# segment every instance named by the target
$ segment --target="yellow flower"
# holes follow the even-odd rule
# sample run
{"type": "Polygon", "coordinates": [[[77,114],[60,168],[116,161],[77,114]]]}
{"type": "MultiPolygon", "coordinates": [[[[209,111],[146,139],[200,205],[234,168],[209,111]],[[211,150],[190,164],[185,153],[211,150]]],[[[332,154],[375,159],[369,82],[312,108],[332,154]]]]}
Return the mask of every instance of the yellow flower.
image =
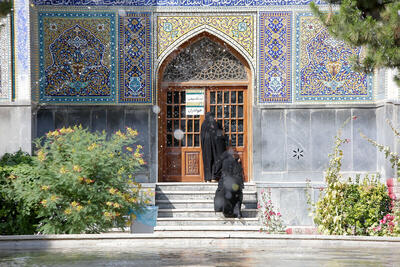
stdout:
{"type": "Polygon", "coordinates": [[[137,145],[137,149],[139,150],[143,148],[142,145],[137,145]]]}
{"type": "Polygon", "coordinates": [[[124,139],[126,139],[125,133],[124,135],[120,130],[115,133],[115,134],[120,137],[124,139]]]}
{"type": "Polygon", "coordinates": [[[92,183],[95,181],[91,179],[85,179],[85,182],[88,184],[92,183]]]}
{"type": "Polygon", "coordinates": [[[108,206],[112,206],[113,204],[114,203],[107,201],[109,202],[106,202],[107,207],[108,206]]]}
{"type": "Polygon", "coordinates": [[[16,176],[12,174],[7,177],[10,179],[15,179],[16,177],[16,176]]]}
{"type": "Polygon", "coordinates": [[[97,145],[98,144],[95,143],[91,144],[88,148],[89,151],[91,151],[97,147],[97,145]]]}
{"type": "Polygon", "coordinates": [[[73,168],[73,170],[77,172],[81,172],[81,167],[78,165],[74,165],[73,168]]]}
{"type": "Polygon", "coordinates": [[[37,156],[39,161],[41,161],[41,162],[45,160],[46,157],[44,152],[41,150],[39,150],[37,156]]]}
{"type": "Polygon", "coordinates": [[[116,217],[120,216],[120,214],[121,213],[117,212],[115,214],[116,217]]]}
{"type": "Polygon", "coordinates": [[[60,169],[60,173],[63,174],[67,173],[67,171],[63,165],[60,169]]]}
{"type": "Polygon", "coordinates": [[[69,208],[68,208],[63,212],[67,215],[71,214],[72,210],[69,208]]]}
{"type": "Polygon", "coordinates": [[[119,208],[122,206],[118,203],[114,203],[113,205],[115,208],[119,208]]]}
{"type": "Polygon", "coordinates": [[[84,208],[80,205],[79,204],[76,208],[78,212],[82,209],[84,208]]]}
{"type": "Polygon", "coordinates": [[[138,134],[136,130],[134,130],[129,127],[127,127],[127,132],[128,136],[132,136],[133,137],[137,136],[137,134],[138,134]]]}
{"type": "Polygon", "coordinates": [[[109,191],[110,194],[115,194],[117,191],[118,190],[114,188],[110,188],[109,191]]]}
{"type": "Polygon", "coordinates": [[[126,149],[131,152],[134,150],[130,147],[127,147],[126,149]]]}
{"type": "Polygon", "coordinates": [[[119,175],[123,173],[125,170],[125,169],[126,168],[122,167],[118,170],[117,174],[119,174],[119,175]]]}
{"type": "Polygon", "coordinates": [[[42,200],[40,203],[44,206],[46,207],[47,205],[47,200],[42,200]]]}
{"type": "Polygon", "coordinates": [[[108,218],[109,220],[112,216],[113,215],[109,212],[104,212],[104,214],[103,212],[104,216],[108,218]]]}
{"type": "Polygon", "coordinates": [[[64,127],[59,130],[59,131],[61,134],[65,134],[66,133],[66,129],[64,127]]]}
{"type": "Polygon", "coordinates": [[[85,178],[83,177],[79,177],[78,180],[81,181],[85,180],[85,178]]]}
{"type": "Polygon", "coordinates": [[[140,158],[141,156],[141,155],[137,150],[134,154],[135,159],[136,158],[140,158]]]}
{"type": "Polygon", "coordinates": [[[114,156],[113,152],[112,154],[111,152],[109,155],[110,158],[113,158],[114,156]]]}
{"type": "Polygon", "coordinates": [[[79,205],[80,204],[75,201],[73,201],[72,203],[71,201],[71,206],[75,207],[79,205]]]}
{"type": "Polygon", "coordinates": [[[144,165],[145,163],[145,162],[141,157],[138,161],[138,162],[140,165],[144,165]]]}
{"type": "Polygon", "coordinates": [[[55,195],[52,195],[51,198],[52,201],[54,201],[58,199],[59,198],[55,195]]]}
{"type": "Polygon", "coordinates": [[[89,199],[87,203],[90,204],[91,204],[91,201],[89,199]]]}

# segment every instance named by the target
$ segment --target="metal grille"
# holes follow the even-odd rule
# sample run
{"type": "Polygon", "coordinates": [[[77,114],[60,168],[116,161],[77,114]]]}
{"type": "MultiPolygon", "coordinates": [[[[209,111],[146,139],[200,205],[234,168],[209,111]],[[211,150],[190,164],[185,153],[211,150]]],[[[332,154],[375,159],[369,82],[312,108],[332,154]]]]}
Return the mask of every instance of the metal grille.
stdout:
{"type": "Polygon", "coordinates": [[[200,147],[200,116],[196,115],[195,116],[191,115],[187,116],[185,111],[186,105],[185,101],[186,96],[185,91],[167,91],[166,116],[166,129],[167,147],[200,147]]]}
{"type": "Polygon", "coordinates": [[[217,121],[224,130],[226,137],[227,145],[229,144],[235,147],[243,147],[244,145],[245,130],[244,127],[244,90],[231,90],[227,91],[219,90],[210,90],[210,111],[214,113],[217,121]]]}
{"type": "Polygon", "coordinates": [[[230,53],[228,49],[216,43],[205,37],[181,51],[175,59],[171,61],[164,72],[163,81],[166,82],[181,82],[197,80],[247,80],[247,74],[243,65],[234,55],[230,53]]]}

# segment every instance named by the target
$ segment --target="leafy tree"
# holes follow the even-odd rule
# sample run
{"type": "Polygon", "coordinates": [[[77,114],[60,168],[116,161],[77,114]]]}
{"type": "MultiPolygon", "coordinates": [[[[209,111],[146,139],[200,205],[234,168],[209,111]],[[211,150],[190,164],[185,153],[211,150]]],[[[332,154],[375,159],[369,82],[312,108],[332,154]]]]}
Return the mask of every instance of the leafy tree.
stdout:
{"type": "Polygon", "coordinates": [[[354,58],[354,69],[357,71],[371,72],[376,68],[380,68],[384,67],[396,69],[398,71],[395,80],[400,87],[400,11],[400,0],[326,0],[330,4],[330,13],[322,12],[315,3],[311,3],[311,8],[321,21],[328,29],[332,35],[354,46],[364,46],[366,53],[363,57],[358,56],[354,58]],[[332,11],[332,5],[339,5],[339,12],[332,11]]]}

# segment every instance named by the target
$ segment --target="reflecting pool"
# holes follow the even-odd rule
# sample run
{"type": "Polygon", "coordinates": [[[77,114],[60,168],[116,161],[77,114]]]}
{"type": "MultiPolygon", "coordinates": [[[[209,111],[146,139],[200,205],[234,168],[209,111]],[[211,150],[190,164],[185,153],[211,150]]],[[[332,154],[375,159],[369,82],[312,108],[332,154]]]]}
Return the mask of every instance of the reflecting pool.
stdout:
{"type": "Polygon", "coordinates": [[[292,267],[297,266],[400,266],[400,257],[398,251],[394,248],[387,247],[377,248],[289,248],[279,247],[260,249],[245,250],[225,248],[209,249],[191,247],[184,249],[162,249],[158,248],[143,250],[127,250],[123,248],[119,250],[86,251],[68,250],[34,251],[0,251],[0,266],[83,266],[87,267],[110,266],[288,266],[292,267]]]}

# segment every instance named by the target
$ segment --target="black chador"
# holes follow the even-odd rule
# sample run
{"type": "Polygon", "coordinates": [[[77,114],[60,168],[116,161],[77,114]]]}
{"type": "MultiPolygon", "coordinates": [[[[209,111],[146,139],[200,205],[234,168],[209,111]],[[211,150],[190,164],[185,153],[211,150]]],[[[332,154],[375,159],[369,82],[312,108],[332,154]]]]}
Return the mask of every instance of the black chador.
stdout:
{"type": "Polygon", "coordinates": [[[222,211],[225,217],[235,217],[240,218],[242,217],[241,210],[241,206],[243,198],[244,181],[243,170],[239,157],[234,152],[231,148],[230,150],[226,151],[221,155],[219,160],[215,164],[213,169],[214,177],[220,177],[218,183],[218,187],[215,194],[214,203],[214,209],[217,213],[222,211]]]}
{"type": "Polygon", "coordinates": [[[214,115],[210,112],[205,114],[205,119],[201,126],[201,131],[200,135],[201,139],[201,145],[203,161],[204,173],[204,181],[211,181],[213,177],[212,170],[214,163],[225,150],[226,148],[225,142],[225,138],[222,130],[214,119],[214,115]]]}

